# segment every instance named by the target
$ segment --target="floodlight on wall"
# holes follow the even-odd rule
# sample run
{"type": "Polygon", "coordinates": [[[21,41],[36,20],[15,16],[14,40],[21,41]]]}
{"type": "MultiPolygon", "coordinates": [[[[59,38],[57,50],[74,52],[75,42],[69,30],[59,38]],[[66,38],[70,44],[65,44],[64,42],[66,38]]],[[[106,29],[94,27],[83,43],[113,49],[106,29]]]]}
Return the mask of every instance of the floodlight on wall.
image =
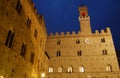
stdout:
{"type": "Polygon", "coordinates": [[[4,76],[0,76],[0,78],[4,78],[4,76]]]}
{"type": "Polygon", "coordinates": [[[41,73],[41,77],[44,78],[45,77],[45,73],[43,73],[45,72],[41,73]]]}

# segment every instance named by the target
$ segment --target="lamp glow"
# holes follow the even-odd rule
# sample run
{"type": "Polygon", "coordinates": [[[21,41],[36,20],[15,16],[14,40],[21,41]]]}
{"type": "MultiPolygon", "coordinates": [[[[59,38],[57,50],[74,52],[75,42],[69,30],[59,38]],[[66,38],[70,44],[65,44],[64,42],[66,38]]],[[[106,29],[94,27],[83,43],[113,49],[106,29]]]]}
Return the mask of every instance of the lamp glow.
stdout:
{"type": "Polygon", "coordinates": [[[43,73],[42,72],[41,77],[45,77],[45,73],[43,73]]]}
{"type": "Polygon", "coordinates": [[[0,76],[0,78],[5,78],[2,76],[0,76]]]}

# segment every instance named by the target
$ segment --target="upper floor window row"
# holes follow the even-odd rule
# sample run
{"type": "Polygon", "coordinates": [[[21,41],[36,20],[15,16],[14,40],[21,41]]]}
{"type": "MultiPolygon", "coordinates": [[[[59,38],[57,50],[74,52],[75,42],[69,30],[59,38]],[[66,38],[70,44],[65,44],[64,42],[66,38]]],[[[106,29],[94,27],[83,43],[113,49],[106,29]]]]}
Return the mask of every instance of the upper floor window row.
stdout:
{"type": "MultiPolygon", "coordinates": [[[[104,38],[102,38],[100,39],[101,43],[105,43],[106,41],[106,39],[104,38]]],[[[61,40],[59,38],[57,41],[57,45],[60,45],[61,44],[61,40]]],[[[80,39],[78,39],[74,42],[76,42],[76,44],[80,44],[81,40],[80,42],[80,39]]],[[[67,40],[65,41],[69,43],[67,40]]]]}

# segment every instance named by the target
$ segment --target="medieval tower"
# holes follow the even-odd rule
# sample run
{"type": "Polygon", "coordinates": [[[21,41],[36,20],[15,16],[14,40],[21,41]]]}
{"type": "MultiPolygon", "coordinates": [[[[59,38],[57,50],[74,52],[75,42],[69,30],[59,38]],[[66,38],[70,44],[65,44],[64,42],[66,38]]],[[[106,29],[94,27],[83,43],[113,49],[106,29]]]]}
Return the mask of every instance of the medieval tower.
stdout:
{"type": "Polygon", "coordinates": [[[120,72],[118,63],[114,46],[111,33],[110,28],[107,27],[105,30],[101,30],[100,33],[97,29],[94,34],[92,32],[90,22],[90,17],[88,13],[88,10],[86,6],[80,6],[79,8],[79,12],[80,16],[79,17],[80,26],[80,30],[77,34],[74,30],[71,34],[70,32],[64,33],[64,32],[47,35],[43,16],[38,14],[33,2],[30,0],[1,0],[0,3],[0,78],[120,78],[120,72]]]}

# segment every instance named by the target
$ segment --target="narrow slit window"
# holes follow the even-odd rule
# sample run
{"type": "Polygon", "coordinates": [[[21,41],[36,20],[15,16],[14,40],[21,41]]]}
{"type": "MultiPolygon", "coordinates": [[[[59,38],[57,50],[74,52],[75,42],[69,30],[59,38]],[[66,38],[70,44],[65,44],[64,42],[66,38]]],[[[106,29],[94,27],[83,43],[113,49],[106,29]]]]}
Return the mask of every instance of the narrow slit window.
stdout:
{"type": "Polygon", "coordinates": [[[13,42],[15,33],[10,30],[9,29],[8,33],[5,44],[7,46],[10,48],[12,47],[13,42]]]}
{"type": "Polygon", "coordinates": [[[33,65],[34,63],[34,61],[35,55],[32,51],[31,54],[30,61],[33,65]]]}
{"type": "Polygon", "coordinates": [[[16,7],[17,12],[20,13],[21,13],[22,5],[20,1],[21,0],[18,0],[16,7]]]}
{"type": "Polygon", "coordinates": [[[25,57],[26,53],[26,44],[22,43],[21,50],[21,56],[25,57]]]}

